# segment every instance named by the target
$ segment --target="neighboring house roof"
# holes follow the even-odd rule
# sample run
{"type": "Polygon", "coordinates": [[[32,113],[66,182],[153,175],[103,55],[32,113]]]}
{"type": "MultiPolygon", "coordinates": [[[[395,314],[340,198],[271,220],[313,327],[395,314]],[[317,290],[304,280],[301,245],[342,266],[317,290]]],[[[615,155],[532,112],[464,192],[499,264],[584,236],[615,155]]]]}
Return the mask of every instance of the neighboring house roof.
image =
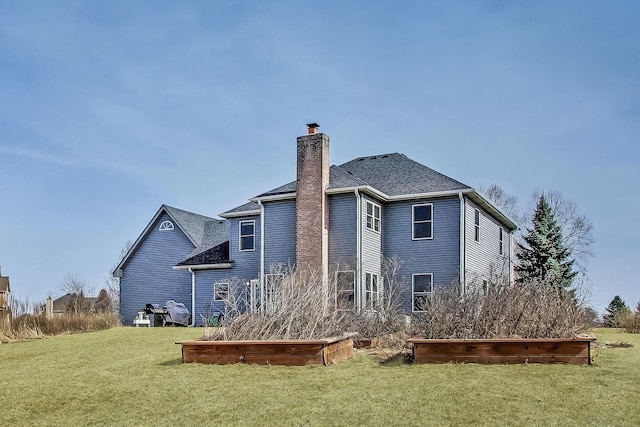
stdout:
{"type": "MultiPolygon", "coordinates": [[[[217,219],[176,208],[163,204],[125,255],[121,261],[111,273],[115,276],[119,276],[122,269],[144,240],[162,214],[165,213],[170,217],[175,226],[180,229],[196,248],[212,243],[219,243],[220,234],[224,232],[224,228],[218,229],[218,223],[227,221],[217,219]]],[[[228,237],[228,228],[226,234],[228,237]]]]}
{"type": "MultiPolygon", "coordinates": [[[[53,301],[53,312],[63,312],[67,310],[67,308],[72,301],[74,294],[68,293],[54,300],[53,301]]],[[[94,306],[97,301],[97,297],[84,297],[84,307],[90,308],[94,306]]]]}
{"type": "Polygon", "coordinates": [[[9,277],[5,276],[0,276],[0,292],[7,293],[11,292],[10,291],[9,277]]]}

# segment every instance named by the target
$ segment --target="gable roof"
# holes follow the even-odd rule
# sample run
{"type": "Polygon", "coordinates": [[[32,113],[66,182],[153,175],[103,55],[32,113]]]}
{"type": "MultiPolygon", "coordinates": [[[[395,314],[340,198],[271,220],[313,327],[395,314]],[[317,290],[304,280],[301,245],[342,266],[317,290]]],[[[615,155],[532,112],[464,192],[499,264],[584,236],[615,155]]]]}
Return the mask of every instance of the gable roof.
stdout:
{"type": "MultiPolygon", "coordinates": [[[[360,157],[338,166],[330,166],[330,182],[327,190],[333,190],[337,192],[342,189],[351,189],[359,187],[366,187],[387,197],[396,197],[409,195],[468,190],[472,190],[472,188],[443,174],[425,166],[400,153],[390,153],[381,155],[360,157]]],[[[297,185],[296,180],[257,196],[253,200],[288,194],[296,193],[297,185]]]]}
{"type": "Polygon", "coordinates": [[[215,240],[215,233],[210,230],[207,232],[205,225],[209,222],[218,222],[222,221],[213,218],[176,208],[163,204],[156,213],[140,235],[113,271],[112,274],[117,277],[122,269],[150,232],[153,226],[164,212],[171,218],[175,226],[179,228],[191,242],[195,248],[202,246],[204,238],[215,240]]]}
{"type": "MultiPolygon", "coordinates": [[[[54,312],[64,312],[72,301],[76,296],[76,294],[68,293],[52,301],[54,302],[52,307],[54,312]]],[[[90,309],[94,306],[98,299],[97,297],[83,297],[83,308],[90,309]]]]}
{"type": "Polygon", "coordinates": [[[404,195],[434,193],[449,191],[470,190],[470,187],[413,160],[403,154],[393,153],[374,156],[360,157],[339,166],[349,174],[359,178],[367,184],[389,196],[400,196],[404,195]]]}

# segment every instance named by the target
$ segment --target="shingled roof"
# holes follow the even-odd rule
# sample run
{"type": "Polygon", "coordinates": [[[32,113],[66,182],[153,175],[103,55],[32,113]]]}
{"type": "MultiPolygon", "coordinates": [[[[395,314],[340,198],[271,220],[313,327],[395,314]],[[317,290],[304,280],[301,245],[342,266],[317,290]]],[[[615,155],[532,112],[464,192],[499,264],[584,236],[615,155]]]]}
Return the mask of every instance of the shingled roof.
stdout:
{"type": "Polygon", "coordinates": [[[113,271],[114,276],[117,276],[119,271],[124,267],[132,255],[146,237],[162,214],[166,212],[177,227],[182,231],[195,247],[193,254],[203,251],[210,247],[221,243],[224,239],[228,239],[228,225],[225,220],[221,220],[176,208],[163,204],[158,210],[155,215],[118,265],[113,271]]]}
{"type": "MultiPolygon", "coordinates": [[[[397,196],[466,190],[472,190],[472,188],[460,182],[415,161],[400,153],[391,153],[372,156],[360,157],[338,166],[330,166],[330,181],[328,189],[333,190],[348,189],[367,186],[387,196],[397,196]]],[[[284,185],[258,195],[256,199],[295,193],[297,185],[295,180],[284,185]]],[[[258,209],[258,205],[254,203],[241,206],[226,212],[222,216],[239,212],[258,209]]]]}

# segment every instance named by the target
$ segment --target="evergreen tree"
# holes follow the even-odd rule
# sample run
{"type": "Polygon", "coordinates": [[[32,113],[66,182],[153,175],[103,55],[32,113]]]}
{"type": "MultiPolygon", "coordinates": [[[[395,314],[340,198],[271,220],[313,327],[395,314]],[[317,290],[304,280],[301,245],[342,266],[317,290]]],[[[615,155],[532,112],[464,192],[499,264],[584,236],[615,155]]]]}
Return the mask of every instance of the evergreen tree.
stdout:
{"type": "Polygon", "coordinates": [[[630,314],[630,310],[625,301],[621,299],[617,294],[606,309],[607,313],[603,317],[604,322],[605,326],[610,327],[617,327],[619,322],[625,315],[630,314]]]}
{"type": "Polygon", "coordinates": [[[566,289],[571,286],[573,279],[577,273],[572,270],[573,262],[570,251],[563,243],[562,232],[543,193],[539,200],[533,216],[533,229],[527,229],[527,233],[523,238],[525,244],[518,244],[517,258],[518,262],[514,269],[518,274],[518,282],[538,281],[560,289],[566,289]]]}

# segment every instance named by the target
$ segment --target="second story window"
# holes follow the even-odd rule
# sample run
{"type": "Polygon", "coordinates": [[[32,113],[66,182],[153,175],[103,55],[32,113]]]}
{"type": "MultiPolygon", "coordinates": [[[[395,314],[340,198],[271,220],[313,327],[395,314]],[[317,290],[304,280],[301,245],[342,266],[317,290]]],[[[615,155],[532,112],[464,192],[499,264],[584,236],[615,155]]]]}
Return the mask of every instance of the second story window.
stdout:
{"type": "Polygon", "coordinates": [[[475,213],[475,219],[474,234],[474,238],[476,242],[479,242],[480,238],[480,212],[476,208],[475,213]]]}
{"type": "Polygon", "coordinates": [[[433,205],[431,204],[412,205],[412,219],[413,225],[412,236],[413,240],[426,239],[431,239],[433,236],[433,205]]]}
{"type": "Polygon", "coordinates": [[[371,202],[366,201],[366,225],[367,229],[374,230],[372,231],[380,232],[381,208],[380,206],[371,202]]]}
{"type": "Polygon", "coordinates": [[[499,228],[499,253],[500,255],[504,255],[504,251],[503,236],[503,229],[501,228],[499,228]]]}
{"type": "Polygon", "coordinates": [[[239,226],[239,251],[251,251],[255,250],[255,220],[249,220],[247,221],[240,221],[239,226]]]}

